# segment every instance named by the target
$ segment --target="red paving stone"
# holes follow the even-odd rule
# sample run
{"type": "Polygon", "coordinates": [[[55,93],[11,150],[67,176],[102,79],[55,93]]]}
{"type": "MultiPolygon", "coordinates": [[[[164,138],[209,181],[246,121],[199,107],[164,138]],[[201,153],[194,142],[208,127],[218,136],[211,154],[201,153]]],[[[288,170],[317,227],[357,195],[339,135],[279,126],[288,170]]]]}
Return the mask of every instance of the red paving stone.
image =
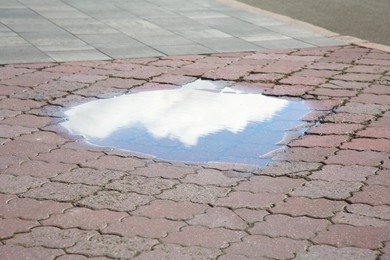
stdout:
{"type": "Polygon", "coordinates": [[[274,259],[390,259],[390,182],[390,142],[390,94],[388,86],[389,55],[381,51],[355,46],[312,48],[312,49],[183,56],[107,61],[6,65],[0,67],[0,255],[6,259],[134,259],[274,259]],[[284,140],[288,147],[275,154],[269,166],[257,169],[251,166],[230,164],[191,164],[164,161],[100,147],[87,146],[55,125],[63,119],[63,110],[73,105],[122,93],[175,87],[192,81],[200,76],[210,79],[236,81],[244,89],[275,96],[304,98],[313,111],[303,119],[317,124],[296,140],[284,140]]]}

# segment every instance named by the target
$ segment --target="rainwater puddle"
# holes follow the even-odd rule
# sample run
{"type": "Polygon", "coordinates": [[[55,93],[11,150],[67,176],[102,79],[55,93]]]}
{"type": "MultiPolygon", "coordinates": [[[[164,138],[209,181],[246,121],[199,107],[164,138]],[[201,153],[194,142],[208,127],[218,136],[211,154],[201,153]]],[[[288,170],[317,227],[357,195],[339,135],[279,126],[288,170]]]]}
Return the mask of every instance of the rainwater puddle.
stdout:
{"type": "Polygon", "coordinates": [[[301,126],[305,123],[298,119],[310,111],[303,101],[294,101],[270,97],[244,90],[238,86],[230,85],[226,82],[221,82],[198,80],[179,88],[175,89],[143,91],[108,99],[103,99],[82,104],[65,111],[68,120],[60,124],[73,134],[82,136],[91,144],[107,147],[112,147],[139,153],[151,155],[160,159],[190,162],[217,162],[240,163],[255,165],[265,165],[269,159],[259,157],[281,147],[278,143],[286,135],[301,133],[306,129],[301,126]]]}

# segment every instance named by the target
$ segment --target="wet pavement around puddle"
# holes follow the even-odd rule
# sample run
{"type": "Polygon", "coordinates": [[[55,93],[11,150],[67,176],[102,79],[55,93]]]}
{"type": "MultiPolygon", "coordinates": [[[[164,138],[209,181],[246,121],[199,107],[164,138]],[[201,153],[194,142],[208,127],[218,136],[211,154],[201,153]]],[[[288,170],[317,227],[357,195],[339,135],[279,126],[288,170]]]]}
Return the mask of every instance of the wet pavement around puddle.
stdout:
{"type": "Polygon", "coordinates": [[[232,83],[217,81],[211,81],[199,79],[179,88],[138,92],[107,99],[96,100],[76,106],[66,111],[67,121],[60,124],[72,133],[83,136],[88,143],[100,146],[126,150],[154,156],[160,159],[172,161],[195,162],[219,162],[240,163],[252,165],[264,165],[271,160],[262,156],[274,150],[283,147],[277,144],[285,137],[290,136],[298,137],[308,126],[299,119],[310,111],[303,101],[291,100],[265,96],[260,93],[252,93],[232,83]]]}

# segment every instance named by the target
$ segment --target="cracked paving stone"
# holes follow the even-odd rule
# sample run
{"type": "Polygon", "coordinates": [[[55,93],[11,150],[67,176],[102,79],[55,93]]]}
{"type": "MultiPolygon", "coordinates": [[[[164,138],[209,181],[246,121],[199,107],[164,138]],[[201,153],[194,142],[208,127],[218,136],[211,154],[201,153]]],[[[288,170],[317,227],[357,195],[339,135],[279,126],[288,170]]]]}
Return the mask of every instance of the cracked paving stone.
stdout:
{"type": "Polygon", "coordinates": [[[158,164],[153,164],[143,168],[139,168],[132,172],[130,173],[133,175],[139,175],[147,177],[160,177],[168,179],[179,179],[187,175],[187,174],[194,173],[195,169],[194,168],[186,167],[177,167],[172,165],[158,164]]]}
{"type": "Polygon", "coordinates": [[[32,132],[38,130],[36,129],[27,127],[19,126],[1,125],[0,126],[0,137],[5,138],[14,138],[24,134],[29,134],[32,132]]]}
{"type": "Polygon", "coordinates": [[[348,225],[340,224],[331,225],[326,231],[321,231],[312,241],[316,244],[324,244],[333,245],[337,247],[347,247],[351,246],[361,248],[372,249],[376,249],[380,248],[383,242],[390,240],[390,226],[383,227],[363,226],[357,227],[348,225]]]}
{"type": "Polygon", "coordinates": [[[196,215],[193,219],[189,220],[187,223],[191,225],[196,225],[205,226],[211,228],[222,227],[230,229],[241,230],[245,229],[247,227],[247,223],[244,221],[237,215],[232,211],[226,208],[220,207],[214,207],[216,208],[211,208],[206,211],[206,213],[200,215],[196,215]]]}
{"type": "Polygon", "coordinates": [[[1,258],[5,260],[20,259],[40,259],[53,260],[57,257],[66,253],[62,250],[58,249],[50,249],[41,247],[37,247],[27,248],[21,246],[15,245],[3,245],[5,246],[0,246],[0,254],[1,258]]]}
{"type": "Polygon", "coordinates": [[[196,215],[204,213],[209,207],[208,205],[188,202],[178,202],[167,200],[154,200],[149,205],[141,206],[136,210],[132,212],[132,215],[149,217],[150,218],[165,218],[175,220],[187,220],[192,218],[196,215]]]}
{"type": "Polygon", "coordinates": [[[196,203],[214,203],[219,197],[225,197],[229,193],[230,189],[226,188],[215,187],[209,186],[200,186],[192,184],[180,184],[171,189],[163,191],[161,194],[157,195],[158,198],[163,199],[169,199],[175,201],[184,201],[182,202],[188,201],[196,203]]]}
{"type": "Polygon", "coordinates": [[[18,198],[15,196],[8,195],[4,195],[0,194],[0,209],[1,215],[5,218],[21,218],[27,220],[40,220],[49,218],[50,214],[60,213],[67,209],[72,207],[72,205],[68,203],[63,203],[52,201],[39,201],[34,199],[26,198],[18,198]]]}
{"type": "Polygon", "coordinates": [[[49,216],[51,217],[41,222],[43,225],[56,226],[66,229],[67,228],[79,228],[88,230],[92,230],[104,228],[111,222],[116,222],[124,218],[130,216],[126,213],[122,212],[117,212],[106,210],[92,210],[87,208],[83,208],[75,207],[76,208],[71,208],[60,214],[59,213],[49,216]]]}
{"type": "Polygon", "coordinates": [[[217,257],[223,253],[220,250],[211,248],[206,248],[194,246],[189,246],[183,247],[178,245],[165,244],[161,245],[158,245],[154,247],[152,251],[144,252],[135,258],[135,260],[144,260],[167,259],[181,259],[185,260],[189,259],[194,260],[213,259],[217,259],[217,257]]]}
{"type": "Polygon", "coordinates": [[[232,242],[238,242],[243,237],[247,234],[242,231],[234,231],[222,228],[215,228],[211,229],[201,226],[187,226],[182,228],[179,232],[172,232],[168,234],[169,235],[161,240],[165,243],[169,243],[182,245],[187,246],[197,246],[217,248],[224,248],[228,246],[232,242]]]}
{"type": "Polygon", "coordinates": [[[359,166],[355,165],[351,166],[331,165],[326,165],[319,171],[317,171],[308,177],[313,180],[337,181],[365,181],[368,176],[374,175],[378,169],[373,167],[359,166]]]}
{"type": "Polygon", "coordinates": [[[110,170],[98,170],[90,168],[79,168],[60,174],[51,180],[71,183],[75,183],[91,185],[104,185],[115,179],[119,179],[125,175],[125,172],[110,170]]]}
{"type": "Polygon", "coordinates": [[[107,188],[112,190],[116,190],[122,192],[135,192],[141,194],[149,195],[153,195],[160,194],[164,190],[170,189],[175,185],[179,183],[178,181],[169,180],[158,178],[148,178],[141,176],[127,176],[120,180],[115,180],[105,186],[107,188]]]}
{"type": "Polygon", "coordinates": [[[326,229],[327,226],[331,224],[331,222],[327,220],[320,219],[316,219],[305,217],[291,217],[283,215],[270,215],[265,217],[265,220],[262,222],[255,223],[253,227],[249,229],[249,233],[253,234],[262,235],[266,235],[272,237],[287,237],[295,239],[308,239],[313,238],[316,234],[318,232],[326,229]]]}
{"type": "Polygon", "coordinates": [[[43,199],[56,200],[64,202],[73,202],[85,197],[94,193],[100,189],[100,187],[83,185],[84,184],[69,184],[65,183],[49,182],[38,188],[31,189],[27,192],[23,194],[24,197],[28,197],[32,198],[43,199]]]}
{"type": "Polygon", "coordinates": [[[109,225],[101,230],[103,233],[110,234],[114,234],[128,237],[137,236],[151,238],[161,238],[165,237],[170,233],[181,230],[179,229],[187,224],[181,221],[175,221],[163,219],[151,219],[143,217],[137,216],[132,216],[124,218],[119,221],[111,222],[107,224],[109,225]]]}
{"type": "Polygon", "coordinates": [[[373,251],[367,249],[350,247],[338,248],[326,245],[315,245],[310,247],[308,251],[298,256],[298,259],[303,260],[314,260],[312,259],[321,260],[330,260],[328,259],[337,260],[344,260],[348,259],[359,260],[376,259],[377,254],[373,251]]]}
{"type": "Polygon", "coordinates": [[[270,213],[265,210],[254,210],[245,208],[241,208],[234,211],[238,216],[244,220],[249,223],[260,222],[258,221],[263,221],[265,216],[269,214],[270,213]]]}
{"type": "Polygon", "coordinates": [[[139,206],[148,204],[150,201],[154,200],[154,197],[145,195],[141,195],[136,193],[122,193],[115,191],[101,191],[94,195],[90,196],[83,199],[78,202],[79,205],[90,207],[94,209],[109,209],[119,211],[133,211],[139,206]]]}
{"type": "Polygon", "coordinates": [[[331,182],[321,181],[312,181],[304,183],[305,185],[296,189],[290,193],[293,196],[300,196],[312,198],[317,198],[340,199],[346,199],[351,196],[352,192],[358,191],[363,185],[362,183],[358,182],[349,182],[335,181],[331,182]]]}
{"type": "Polygon", "coordinates": [[[75,245],[67,249],[67,252],[92,256],[106,256],[114,258],[129,259],[133,259],[135,256],[144,251],[150,251],[152,247],[159,243],[158,241],[154,239],[135,237],[123,237],[112,235],[106,235],[94,234],[87,239],[78,240],[75,245]]]}
{"type": "Polygon", "coordinates": [[[277,204],[269,210],[275,214],[285,214],[293,216],[307,216],[315,218],[328,218],[334,216],[335,212],[342,211],[344,207],[348,205],[346,202],[340,201],[336,201],[325,199],[312,199],[304,197],[288,197],[285,202],[277,204]]]}
{"type": "Polygon", "coordinates": [[[305,248],[309,245],[307,241],[303,240],[295,240],[288,238],[283,237],[275,238],[271,238],[266,236],[258,235],[245,236],[242,242],[232,244],[229,248],[225,249],[224,251],[230,254],[244,255],[250,258],[259,257],[263,257],[281,259],[291,258],[300,253],[305,251],[305,248]]]}
{"type": "Polygon", "coordinates": [[[2,193],[15,194],[23,193],[29,190],[30,189],[38,187],[47,182],[49,181],[46,179],[37,178],[29,176],[16,176],[5,174],[0,174],[0,192],[2,193]]]}

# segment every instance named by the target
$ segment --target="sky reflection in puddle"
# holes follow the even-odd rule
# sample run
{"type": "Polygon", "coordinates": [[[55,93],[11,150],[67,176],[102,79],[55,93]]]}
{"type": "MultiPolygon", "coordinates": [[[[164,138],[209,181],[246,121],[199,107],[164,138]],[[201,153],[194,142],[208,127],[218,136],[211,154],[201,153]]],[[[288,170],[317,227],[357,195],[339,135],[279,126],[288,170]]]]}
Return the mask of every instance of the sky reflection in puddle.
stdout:
{"type": "Polygon", "coordinates": [[[276,145],[283,137],[286,131],[304,123],[298,119],[310,111],[302,101],[292,101],[284,99],[268,97],[257,93],[251,93],[224,82],[198,80],[180,88],[174,89],[138,92],[113,98],[94,101],[76,106],[65,112],[68,120],[60,124],[73,134],[82,135],[91,144],[122,149],[151,155],[161,159],[191,162],[226,162],[264,165],[267,160],[258,157],[280,147],[276,145]]]}

